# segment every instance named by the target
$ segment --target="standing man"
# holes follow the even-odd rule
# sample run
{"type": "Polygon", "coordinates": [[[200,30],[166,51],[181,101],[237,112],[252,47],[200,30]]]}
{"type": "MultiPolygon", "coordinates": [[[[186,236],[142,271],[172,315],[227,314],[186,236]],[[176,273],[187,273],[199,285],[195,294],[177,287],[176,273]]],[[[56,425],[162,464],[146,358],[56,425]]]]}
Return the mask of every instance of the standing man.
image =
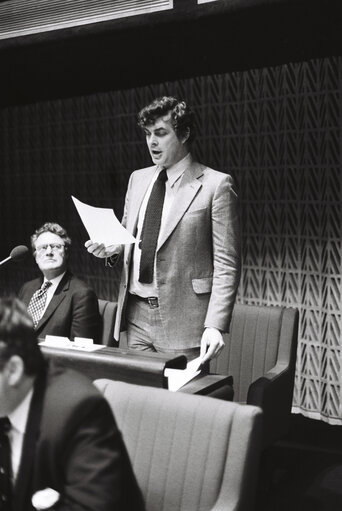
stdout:
{"type": "Polygon", "coordinates": [[[71,339],[75,337],[84,337],[91,338],[96,342],[100,342],[101,323],[98,306],[98,301],[94,291],[83,282],[75,277],[67,268],[71,241],[65,229],[58,224],[48,222],[34,232],[31,238],[32,251],[38,266],[42,273],[41,277],[24,284],[19,293],[19,298],[28,306],[28,310],[32,317],[38,337],[43,338],[47,335],[53,335],[67,337],[71,339]]]}
{"type": "Polygon", "coordinates": [[[228,331],[239,281],[240,269],[240,252],[237,198],[231,177],[197,162],[192,158],[190,147],[193,136],[193,116],[187,104],[172,97],[161,97],[140,111],[138,121],[145,134],[147,144],[154,166],[134,171],[129,180],[122,225],[138,239],[134,245],[109,247],[88,240],[85,245],[90,253],[98,257],[106,257],[109,265],[114,264],[117,257],[123,254],[123,269],[119,292],[117,316],[114,337],[118,339],[120,331],[126,328],[129,348],[171,353],[183,353],[189,356],[204,355],[203,363],[218,355],[224,345],[222,333],[228,331]]]}
{"type": "Polygon", "coordinates": [[[74,371],[48,366],[38,346],[36,333],[25,306],[17,299],[1,299],[0,305],[0,510],[5,511],[32,511],[32,503],[36,509],[46,509],[54,504],[55,511],[140,511],[144,509],[141,494],[136,482],[124,444],[107,401],[86,377],[74,371]]]}

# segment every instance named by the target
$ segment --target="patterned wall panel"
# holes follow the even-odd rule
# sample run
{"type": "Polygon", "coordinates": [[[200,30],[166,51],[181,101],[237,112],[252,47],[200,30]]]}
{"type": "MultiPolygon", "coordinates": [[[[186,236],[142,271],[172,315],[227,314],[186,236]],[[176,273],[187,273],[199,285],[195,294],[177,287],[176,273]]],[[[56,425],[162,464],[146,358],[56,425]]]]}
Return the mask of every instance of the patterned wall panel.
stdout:
{"type": "MultiPolygon", "coordinates": [[[[342,295],[342,177],[340,144],[341,130],[341,81],[342,59],[336,57],[255,70],[195,78],[133,89],[13,107],[0,111],[0,160],[2,185],[0,189],[1,237],[0,258],[4,258],[15,244],[28,242],[29,234],[46,220],[55,220],[66,226],[73,239],[71,266],[74,272],[92,285],[100,297],[115,299],[119,270],[106,270],[101,261],[88,256],[82,245],[87,238],[70,198],[71,194],[90,204],[114,208],[121,217],[125,190],[131,170],[150,164],[144,141],[135,124],[135,113],[154,97],[163,94],[174,94],[184,97],[195,107],[197,136],[194,149],[197,158],[216,168],[231,173],[235,178],[240,197],[243,268],[238,300],[247,303],[276,304],[298,307],[300,311],[300,336],[294,404],[295,410],[336,424],[340,423],[340,379],[342,295]]],[[[36,273],[34,261],[24,265],[12,263],[0,269],[0,294],[16,291],[21,284],[36,273]]]]}

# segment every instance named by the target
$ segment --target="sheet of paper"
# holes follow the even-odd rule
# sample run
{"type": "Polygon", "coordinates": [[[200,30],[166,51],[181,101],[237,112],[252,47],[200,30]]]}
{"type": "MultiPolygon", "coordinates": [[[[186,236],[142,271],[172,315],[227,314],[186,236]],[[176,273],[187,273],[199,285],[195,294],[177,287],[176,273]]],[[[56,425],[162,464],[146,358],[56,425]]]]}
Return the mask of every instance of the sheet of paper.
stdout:
{"type": "Polygon", "coordinates": [[[97,243],[102,243],[107,247],[113,245],[130,244],[136,241],[134,237],[124,228],[116,217],[113,210],[109,208],[101,208],[88,205],[71,196],[75,206],[91,240],[97,243]]]}
{"type": "Polygon", "coordinates": [[[75,336],[73,344],[72,342],[70,346],[73,349],[77,349],[90,352],[98,350],[104,348],[104,345],[100,344],[95,344],[93,340],[93,339],[88,338],[76,337],[75,336]]]}
{"type": "MultiPolygon", "coordinates": [[[[92,342],[85,342],[85,339],[83,339],[83,342],[77,341],[79,342],[74,342],[65,337],[55,336],[51,335],[47,335],[44,341],[38,343],[41,346],[53,347],[57,348],[70,349],[90,352],[99,350],[104,348],[104,345],[96,344],[92,342]]],[[[88,338],[87,341],[91,341],[88,338]]]]}
{"type": "Polygon", "coordinates": [[[45,339],[44,341],[39,343],[40,345],[45,346],[67,348],[70,346],[71,342],[67,337],[58,336],[50,335],[46,335],[45,339]]]}
{"type": "Polygon", "coordinates": [[[168,379],[168,389],[171,391],[176,391],[187,383],[200,373],[200,366],[202,361],[202,357],[197,357],[199,358],[194,359],[187,364],[187,368],[183,370],[177,369],[171,369],[169,368],[165,369],[164,374],[168,379]]]}
{"type": "Polygon", "coordinates": [[[69,347],[70,349],[75,350],[90,352],[96,351],[100,350],[104,348],[104,345],[95,344],[83,345],[78,345],[74,343],[70,343],[72,344],[69,347]]]}

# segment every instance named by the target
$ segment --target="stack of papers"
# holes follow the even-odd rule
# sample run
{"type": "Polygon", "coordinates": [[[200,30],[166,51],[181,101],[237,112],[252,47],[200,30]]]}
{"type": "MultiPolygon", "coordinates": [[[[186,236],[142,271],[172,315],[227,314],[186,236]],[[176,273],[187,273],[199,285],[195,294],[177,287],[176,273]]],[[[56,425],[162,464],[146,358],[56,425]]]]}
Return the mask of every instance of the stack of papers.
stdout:
{"type": "Polygon", "coordinates": [[[76,336],[75,341],[70,341],[68,338],[59,336],[47,335],[44,341],[40,342],[39,345],[42,346],[58,348],[69,349],[73,349],[90,352],[98,350],[103,348],[105,346],[98,344],[94,344],[92,339],[78,338],[76,336]]]}
{"type": "Polygon", "coordinates": [[[170,368],[165,369],[164,374],[168,379],[168,389],[171,391],[176,391],[198,375],[202,371],[199,369],[202,362],[202,357],[199,357],[187,363],[187,368],[183,370],[175,369],[168,369],[170,368]]]}

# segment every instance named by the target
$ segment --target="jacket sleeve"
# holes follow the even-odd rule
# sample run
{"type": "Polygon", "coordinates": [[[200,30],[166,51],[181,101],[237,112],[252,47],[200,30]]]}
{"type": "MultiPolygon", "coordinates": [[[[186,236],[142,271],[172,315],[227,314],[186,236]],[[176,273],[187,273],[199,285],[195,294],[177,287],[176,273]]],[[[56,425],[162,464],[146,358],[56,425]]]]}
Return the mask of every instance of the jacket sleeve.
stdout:
{"type": "MultiPolygon", "coordinates": [[[[120,257],[123,253],[124,247],[124,245],[118,245],[115,250],[115,251],[110,257],[106,257],[105,262],[105,266],[108,267],[113,268],[111,267],[117,266],[116,265],[120,259],[120,257]]],[[[127,212],[130,199],[130,189],[131,191],[133,176],[134,172],[130,177],[125,198],[124,210],[123,215],[121,222],[122,226],[126,228],[127,212]]]]}
{"type": "Polygon", "coordinates": [[[18,297],[21,301],[27,305],[28,305],[29,300],[28,298],[27,283],[25,283],[20,289],[18,293],[18,297]]]}
{"type": "Polygon", "coordinates": [[[99,314],[98,301],[94,292],[89,288],[85,288],[85,289],[75,292],[72,299],[72,313],[70,333],[70,338],[79,337],[85,337],[94,339],[94,342],[99,343],[100,341],[101,319],[99,314]]]}
{"type": "Polygon", "coordinates": [[[226,175],[222,182],[220,182],[215,191],[212,203],[211,213],[212,231],[213,269],[213,280],[211,294],[204,325],[207,327],[214,327],[224,332],[229,331],[229,327],[239,282],[241,261],[240,250],[240,234],[237,196],[233,188],[233,181],[230,175],[226,175]]]}
{"type": "Polygon", "coordinates": [[[103,398],[91,401],[75,410],[68,423],[68,435],[54,461],[59,474],[61,487],[55,489],[60,492],[60,500],[54,508],[58,511],[127,511],[131,509],[142,511],[144,507],[141,493],[136,482],[124,443],[107,402],[103,398]]]}

